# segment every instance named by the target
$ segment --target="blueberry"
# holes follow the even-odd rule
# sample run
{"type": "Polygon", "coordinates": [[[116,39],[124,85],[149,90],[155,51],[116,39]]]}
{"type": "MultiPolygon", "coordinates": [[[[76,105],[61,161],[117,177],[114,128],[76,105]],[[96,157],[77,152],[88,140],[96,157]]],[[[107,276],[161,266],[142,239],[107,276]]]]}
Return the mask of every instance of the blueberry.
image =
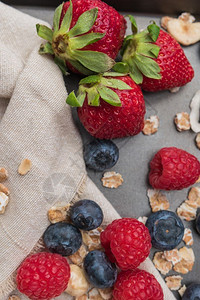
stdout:
{"type": "Polygon", "coordinates": [[[60,255],[67,256],[71,255],[74,253],[79,249],[82,243],[82,236],[80,230],[73,225],[68,223],[57,222],[59,223],[52,224],[48,227],[44,233],[43,238],[45,246],[47,247],[50,252],[55,253],[62,254],[60,255]]]}
{"type": "Polygon", "coordinates": [[[165,210],[162,210],[155,213],[151,214],[146,223],[146,226],[149,230],[151,236],[152,242],[152,246],[158,249],[163,250],[171,250],[175,248],[182,240],[184,233],[184,226],[180,218],[173,212],[165,210]]]}
{"type": "Polygon", "coordinates": [[[70,216],[71,220],[75,226],[83,230],[88,230],[86,231],[92,230],[100,226],[103,220],[103,214],[102,210],[99,205],[95,202],[94,201],[85,199],[86,200],[81,200],[77,202],[71,207],[70,212],[70,216]]]}
{"type": "Polygon", "coordinates": [[[197,284],[193,283],[189,285],[186,290],[182,298],[182,300],[200,300],[200,284],[197,284]]]}
{"type": "Polygon", "coordinates": [[[110,262],[105,253],[101,251],[97,250],[95,250],[88,253],[84,260],[84,268],[89,281],[93,285],[98,288],[105,288],[112,287],[114,284],[117,278],[117,269],[115,264],[110,262]]]}
{"type": "Polygon", "coordinates": [[[196,218],[196,228],[198,233],[200,234],[200,214],[199,212],[196,218]]]}
{"type": "Polygon", "coordinates": [[[86,166],[89,168],[100,172],[105,170],[114,166],[118,160],[119,156],[119,152],[118,148],[112,141],[108,140],[102,140],[96,139],[89,143],[89,144],[85,145],[83,153],[86,166]]]}

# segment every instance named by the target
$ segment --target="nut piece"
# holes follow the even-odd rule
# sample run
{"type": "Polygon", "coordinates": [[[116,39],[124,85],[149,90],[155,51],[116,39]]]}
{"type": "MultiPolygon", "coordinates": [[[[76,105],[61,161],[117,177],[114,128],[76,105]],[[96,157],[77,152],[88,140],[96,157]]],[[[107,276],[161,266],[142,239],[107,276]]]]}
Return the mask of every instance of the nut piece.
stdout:
{"type": "Polygon", "coordinates": [[[184,201],[178,209],[177,208],[177,212],[178,216],[182,219],[185,219],[187,221],[195,220],[197,211],[197,209],[192,207],[185,202],[184,201]]]}
{"type": "Polygon", "coordinates": [[[0,192],[2,192],[8,196],[10,193],[7,187],[2,184],[1,182],[0,184],[0,192]]]}
{"type": "Polygon", "coordinates": [[[89,286],[89,284],[86,279],[85,276],[83,269],[82,269],[76,265],[72,264],[70,266],[70,279],[66,290],[64,291],[67,292],[69,295],[74,296],[81,296],[88,292],[89,286]]]}
{"type": "Polygon", "coordinates": [[[78,251],[73,254],[74,255],[68,256],[69,258],[73,263],[74,264],[80,266],[82,264],[85,257],[87,253],[87,251],[84,245],[81,245],[81,246],[78,251]]]}
{"type": "Polygon", "coordinates": [[[166,283],[169,289],[174,290],[179,290],[181,286],[181,280],[184,278],[178,275],[172,275],[174,276],[169,276],[165,278],[166,283]]]}
{"type": "Polygon", "coordinates": [[[190,128],[190,118],[189,114],[185,112],[180,112],[182,113],[177,113],[175,117],[174,121],[176,125],[176,127],[179,132],[189,130],[190,128]]]}
{"type": "Polygon", "coordinates": [[[191,229],[187,228],[185,228],[183,240],[184,241],[186,245],[191,246],[193,245],[193,237],[191,229]]]}
{"type": "Polygon", "coordinates": [[[0,170],[0,182],[4,182],[8,177],[8,172],[5,168],[1,167],[0,170]]]}
{"type": "Polygon", "coordinates": [[[158,130],[159,124],[159,120],[158,116],[150,116],[150,118],[145,120],[144,125],[143,131],[142,129],[143,134],[147,135],[151,135],[157,132],[158,130]]]}
{"type": "Polygon", "coordinates": [[[103,300],[103,299],[96,288],[94,288],[90,290],[88,294],[89,296],[89,300],[103,300]]]}
{"type": "Polygon", "coordinates": [[[199,132],[196,136],[195,140],[197,148],[200,149],[200,134],[199,132]]]}
{"type": "Polygon", "coordinates": [[[147,194],[147,195],[149,198],[150,205],[152,209],[153,212],[156,212],[160,210],[165,210],[169,209],[170,204],[169,203],[165,195],[163,194],[158,190],[152,189],[148,189],[147,194]]]}
{"type": "Polygon", "coordinates": [[[105,172],[102,179],[101,180],[102,182],[104,187],[112,188],[116,188],[123,184],[123,179],[121,175],[122,174],[117,173],[113,171],[109,171],[111,172],[105,172]]]}
{"type": "Polygon", "coordinates": [[[190,117],[191,129],[195,132],[197,133],[200,132],[200,125],[199,118],[200,102],[200,90],[198,90],[195,94],[190,103],[190,110],[191,108],[190,117]]]}
{"type": "Polygon", "coordinates": [[[51,223],[54,224],[58,222],[60,222],[66,220],[67,216],[67,214],[68,210],[69,212],[70,204],[65,205],[67,206],[54,206],[49,209],[48,214],[48,218],[51,223]]]}
{"type": "Polygon", "coordinates": [[[181,261],[181,257],[179,253],[178,249],[174,249],[172,250],[164,251],[163,258],[165,258],[167,261],[172,262],[173,266],[174,265],[179,262],[181,261]]]}
{"type": "Polygon", "coordinates": [[[197,208],[199,208],[200,206],[200,188],[198,187],[192,187],[189,192],[188,197],[189,200],[186,200],[186,203],[192,207],[197,208]]]}
{"type": "Polygon", "coordinates": [[[200,23],[198,22],[193,23],[196,19],[188,13],[183,13],[178,19],[167,17],[163,17],[161,20],[161,26],[167,30],[177,41],[183,45],[190,45],[195,43],[199,41],[200,39],[200,23]]]}
{"type": "Polygon", "coordinates": [[[9,296],[8,300],[20,300],[21,298],[19,296],[15,295],[10,295],[12,296],[9,296]]]}
{"type": "Polygon", "coordinates": [[[192,270],[194,264],[195,258],[193,250],[191,248],[183,247],[180,250],[179,248],[179,253],[181,257],[182,258],[180,262],[176,264],[175,265],[173,269],[175,271],[179,273],[186,274],[190,271],[192,270]]]}
{"type": "Polygon", "coordinates": [[[28,159],[23,159],[18,168],[18,173],[21,175],[26,175],[30,170],[32,166],[32,164],[30,160],[28,159]]]}
{"type": "Polygon", "coordinates": [[[186,290],[186,286],[184,284],[178,291],[179,295],[182,297],[184,294],[186,290]]]}
{"type": "Polygon", "coordinates": [[[0,214],[4,214],[7,204],[8,206],[9,198],[5,193],[1,192],[0,193],[0,214]]]}
{"type": "Polygon", "coordinates": [[[103,248],[100,241],[100,234],[103,230],[100,226],[99,228],[89,231],[80,231],[82,232],[82,236],[83,242],[88,248],[89,251],[98,250],[102,250],[103,248]]]}
{"type": "Polygon", "coordinates": [[[172,263],[168,261],[164,258],[163,257],[163,252],[156,252],[153,259],[153,262],[155,266],[161,273],[161,274],[166,275],[172,268],[172,263]]]}
{"type": "Polygon", "coordinates": [[[138,220],[139,221],[143,223],[145,225],[148,218],[145,216],[141,217],[139,217],[138,220]]]}
{"type": "Polygon", "coordinates": [[[98,291],[101,296],[104,300],[108,300],[112,299],[112,293],[113,289],[111,288],[107,288],[103,289],[98,289],[98,291]]]}

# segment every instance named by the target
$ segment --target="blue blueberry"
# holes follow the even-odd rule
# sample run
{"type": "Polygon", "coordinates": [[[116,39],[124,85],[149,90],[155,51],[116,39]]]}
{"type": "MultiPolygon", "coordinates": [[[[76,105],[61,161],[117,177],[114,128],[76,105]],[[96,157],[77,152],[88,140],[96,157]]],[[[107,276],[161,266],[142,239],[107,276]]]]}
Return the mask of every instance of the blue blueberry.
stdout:
{"type": "Polygon", "coordinates": [[[103,220],[103,214],[102,210],[99,205],[95,202],[94,201],[85,199],[86,200],[81,200],[77,202],[71,207],[70,212],[70,216],[71,220],[75,226],[83,230],[89,231],[94,229],[100,226],[103,220]]]}
{"type": "Polygon", "coordinates": [[[68,256],[73,254],[74,253],[79,249],[82,243],[82,236],[80,230],[73,225],[68,223],[57,222],[59,223],[52,224],[48,227],[44,233],[43,238],[45,246],[47,247],[49,251],[53,253],[57,253],[64,256],[68,256]]]}
{"type": "Polygon", "coordinates": [[[119,152],[118,148],[112,141],[108,140],[101,140],[97,139],[84,146],[84,150],[83,151],[85,163],[88,168],[101,172],[114,166],[118,160],[119,156],[119,152]]]}
{"type": "Polygon", "coordinates": [[[196,228],[198,233],[200,234],[200,214],[199,212],[196,218],[196,228]]]}
{"type": "Polygon", "coordinates": [[[189,285],[186,290],[182,298],[182,300],[200,300],[200,284],[197,284],[193,283],[189,285]]]}
{"type": "Polygon", "coordinates": [[[90,283],[96,287],[101,289],[111,287],[113,286],[117,278],[117,269],[115,264],[111,263],[104,252],[97,250],[95,250],[88,253],[84,260],[84,268],[87,276],[90,283]]]}
{"type": "Polygon", "coordinates": [[[184,233],[184,226],[180,218],[173,212],[165,210],[162,210],[155,213],[151,214],[146,223],[146,226],[149,230],[151,236],[152,242],[152,246],[158,249],[163,250],[171,250],[175,248],[182,240],[184,233]]]}

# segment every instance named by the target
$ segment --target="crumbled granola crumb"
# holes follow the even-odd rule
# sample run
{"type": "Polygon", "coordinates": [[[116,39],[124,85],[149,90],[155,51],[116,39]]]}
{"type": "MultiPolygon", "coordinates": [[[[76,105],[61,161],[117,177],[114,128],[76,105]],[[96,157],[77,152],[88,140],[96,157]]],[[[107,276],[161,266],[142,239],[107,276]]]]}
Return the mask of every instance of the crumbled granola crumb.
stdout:
{"type": "Polygon", "coordinates": [[[165,258],[167,261],[172,262],[173,266],[174,265],[179,262],[180,262],[181,258],[180,254],[179,253],[178,249],[174,249],[172,250],[168,250],[164,251],[163,258],[165,258]]]}
{"type": "Polygon", "coordinates": [[[200,183],[200,175],[199,177],[195,183],[200,183]]]}
{"type": "Polygon", "coordinates": [[[18,173],[21,175],[26,175],[30,170],[32,166],[32,162],[28,159],[23,159],[25,160],[22,160],[18,168],[18,173]]]}
{"type": "Polygon", "coordinates": [[[186,203],[192,207],[197,208],[199,208],[200,206],[200,187],[192,187],[189,192],[188,196],[188,200],[186,200],[186,203]]]}
{"type": "Polygon", "coordinates": [[[10,191],[8,189],[4,184],[0,183],[0,192],[2,192],[8,196],[9,194],[10,196],[10,191]]]}
{"type": "Polygon", "coordinates": [[[79,297],[75,297],[75,300],[89,300],[88,296],[86,294],[84,295],[83,295],[79,297]]]}
{"type": "Polygon", "coordinates": [[[189,221],[195,220],[197,211],[197,209],[192,207],[185,202],[184,201],[178,209],[177,208],[177,212],[178,216],[182,219],[186,219],[184,220],[189,221]]]}
{"type": "Polygon", "coordinates": [[[176,125],[176,127],[179,132],[189,130],[190,128],[190,118],[189,114],[185,112],[180,112],[182,113],[177,113],[175,117],[174,121],[176,125]]]}
{"type": "Polygon", "coordinates": [[[145,120],[143,131],[142,129],[143,134],[147,135],[151,135],[157,132],[158,130],[159,124],[159,120],[158,116],[149,116],[151,117],[145,120]]]}
{"type": "Polygon", "coordinates": [[[173,87],[175,88],[171,88],[168,90],[172,93],[177,93],[180,89],[180,87],[173,87]]]}
{"type": "Polygon", "coordinates": [[[51,223],[54,224],[58,222],[60,222],[66,220],[67,216],[67,212],[69,211],[70,205],[70,204],[65,205],[67,206],[59,206],[59,205],[51,207],[48,212],[48,218],[51,223]]]}
{"type": "Polygon", "coordinates": [[[195,140],[197,148],[200,149],[200,134],[199,132],[196,136],[195,140]]]}
{"type": "Polygon", "coordinates": [[[104,230],[100,227],[97,227],[99,228],[89,231],[81,231],[83,240],[83,243],[88,247],[88,251],[98,250],[102,250],[103,248],[100,241],[100,233],[104,230]]]}
{"type": "Polygon", "coordinates": [[[5,168],[1,167],[0,170],[0,182],[5,182],[3,181],[7,180],[8,176],[8,172],[5,168]]]}
{"type": "Polygon", "coordinates": [[[88,296],[89,300],[104,300],[101,296],[96,288],[93,288],[89,291],[88,296]]]}
{"type": "Polygon", "coordinates": [[[170,204],[166,197],[161,191],[152,189],[148,189],[147,194],[147,195],[149,198],[150,205],[152,209],[153,212],[156,212],[160,210],[165,210],[169,209],[170,204]]]}
{"type": "Polygon", "coordinates": [[[16,295],[12,295],[10,296],[9,296],[8,300],[20,300],[22,299],[18,296],[16,295]]]}
{"type": "Polygon", "coordinates": [[[4,214],[6,207],[7,206],[9,202],[9,198],[5,193],[1,192],[0,193],[0,214],[4,214]]]}
{"type": "Polygon", "coordinates": [[[174,266],[173,270],[177,272],[182,274],[186,274],[190,271],[192,270],[194,264],[195,258],[194,253],[192,249],[193,248],[188,248],[184,246],[180,250],[179,248],[179,253],[181,257],[181,261],[174,266]]]}
{"type": "Polygon", "coordinates": [[[85,257],[87,253],[87,251],[85,245],[81,245],[81,246],[78,251],[73,254],[74,255],[69,256],[69,258],[73,263],[74,264],[80,266],[82,264],[85,257]]]}
{"type": "Polygon", "coordinates": [[[143,223],[145,225],[148,218],[145,216],[141,217],[139,217],[138,220],[139,221],[143,223]]]}
{"type": "Polygon", "coordinates": [[[108,300],[112,299],[112,293],[113,289],[111,288],[107,288],[103,289],[98,289],[98,291],[101,296],[104,300],[108,300]]]}
{"type": "Polygon", "coordinates": [[[186,286],[184,284],[178,291],[179,295],[182,297],[184,294],[186,290],[186,286]]]}
{"type": "Polygon", "coordinates": [[[155,266],[161,273],[161,274],[166,275],[172,268],[172,263],[166,260],[163,256],[163,252],[156,252],[153,259],[153,262],[155,266]]]}
{"type": "Polygon", "coordinates": [[[89,288],[89,284],[87,280],[86,279],[84,271],[79,266],[72,264],[70,266],[70,278],[68,284],[67,289],[65,290],[69,295],[78,297],[83,295],[86,294],[89,288]]]}
{"type": "Polygon", "coordinates": [[[183,278],[184,277],[182,277],[178,275],[171,275],[173,276],[169,276],[165,278],[166,284],[170,290],[179,290],[181,286],[181,282],[183,278]]]}
{"type": "Polygon", "coordinates": [[[193,242],[193,237],[191,229],[187,228],[185,228],[183,240],[184,241],[186,245],[191,246],[192,246],[194,241],[193,242]]]}
{"type": "Polygon", "coordinates": [[[111,172],[105,172],[102,179],[101,180],[103,184],[104,187],[111,188],[118,188],[121,184],[122,186],[123,180],[122,175],[113,171],[109,171],[111,172]]]}

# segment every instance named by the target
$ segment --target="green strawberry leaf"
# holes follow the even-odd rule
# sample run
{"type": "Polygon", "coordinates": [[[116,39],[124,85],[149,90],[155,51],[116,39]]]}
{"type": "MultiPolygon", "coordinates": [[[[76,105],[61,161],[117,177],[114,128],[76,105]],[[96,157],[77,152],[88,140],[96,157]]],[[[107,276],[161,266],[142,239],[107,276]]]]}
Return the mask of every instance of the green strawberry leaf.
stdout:
{"type": "Polygon", "coordinates": [[[105,77],[118,77],[127,75],[127,74],[116,72],[106,72],[102,75],[105,77]]]}
{"type": "Polygon", "coordinates": [[[62,71],[63,75],[67,75],[70,73],[67,72],[67,68],[65,63],[66,62],[59,58],[60,57],[55,56],[54,58],[54,62],[57,64],[61,71],[62,71]]]}
{"type": "Polygon", "coordinates": [[[73,57],[79,61],[84,67],[97,73],[102,73],[111,69],[115,63],[116,62],[109,57],[109,56],[104,53],[95,51],[90,51],[74,50],[73,53],[73,57]]]}
{"type": "Polygon", "coordinates": [[[134,35],[129,35],[124,39],[122,47],[120,51],[120,55],[121,53],[122,57],[129,44],[133,39],[134,37],[134,35]]]}
{"type": "Polygon", "coordinates": [[[70,4],[65,14],[61,24],[60,27],[59,33],[60,32],[65,33],[69,31],[72,19],[72,15],[73,11],[72,1],[70,0],[70,4]]]}
{"type": "Polygon", "coordinates": [[[53,26],[54,32],[57,32],[59,29],[61,15],[63,7],[63,3],[59,5],[56,9],[54,15],[53,22],[53,26]]]}
{"type": "Polygon", "coordinates": [[[83,104],[86,96],[86,93],[85,92],[78,95],[78,96],[77,98],[74,92],[75,91],[72,91],[68,96],[66,100],[66,103],[73,107],[82,107],[83,104]]]}
{"type": "Polygon", "coordinates": [[[112,69],[116,72],[120,73],[124,73],[123,75],[129,72],[129,67],[127,63],[125,62],[117,62],[113,67],[112,69]]]}
{"type": "Polygon", "coordinates": [[[136,20],[135,19],[132,15],[128,15],[130,21],[132,25],[132,30],[133,34],[136,34],[138,30],[136,20]]]}
{"type": "Polygon", "coordinates": [[[143,76],[141,72],[138,68],[133,59],[130,63],[130,76],[136,84],[141,84],[143,81],[143,76]]]}
{"type": "Polygon", "coordinates": [[[91,29],[94,24],[98,14],[98,8],[94,8],[87,11],[86,11],[82,14],[81,14],[73,28],[69,31],[68,35],[71,37],[79,35],[86,33],[91,29]]]}
{"type": "Polygon", "coordinates": [[[52,42],[53,32],[51,29],[44,25],[36,24],[36,28],[38,36],[39,36],[44,39],[50,42],[52,42]]]}
{"type": "Polygon", "coordinates": [[[86,77],[82,79],[79,83],[79,85],[84,84],[88,84],[100,82],[101,76],[102,75],[93,75],[86,77]]]}
{"type": "Polygon", "coordinates": [[[113,91],[109,88],[105,87],[98,87],[97,89],[99,93],[101,98],[108,103],[114,106],[121,106],[121,102],[119,96],[113,91]]]}
{"type": "Polygon", "coordinates": [[[69,40],[70,42],[70,47],[72,50],[79,49],[80,49],[86,46],[96,42],[101,39],[105,36],[105,33],[89,33],[81,36],[75,37],[74,37],[69,40]]]}
{"type": "Polygon", "coordinates": [[[87,92],[88,101],[88,105],[95,106],[99,106],[99,100],[100,96],[98,92],[96,87],[92,87],[88,89],[87,92]]]}
{"type": "Polygon", "coordinates": [[[81,63],[77,61],[72,59],[68,59],[68,62],[76,69],[82,74],[86,75],[90,75],[94,73],[95,72],[93,72],[87,68],[84,67],[81,63]]]}
{"type": "Polygon", "coordinates": [[[137,53],[138,53],[145,56],[153,58],[157,58],[160,50],[160,47],[154,44],[150,43],[144,43],[142,42],[138,44],[137,49],[137,53]]]}
{"type": "Polygon", "coordinates": [[[52,48],[52,45],[48,42],[45,44],[41,44],[39,51],[39,54],[52,54],[53,56],[54,52],[52,48]]]}
{"type": "Polygon", "coordinates": [[[134,61],[138,69],[147,77],[157,79],[161,79],[160,68],[158,64],[152,59],[141,55],[139,54],[135,54],[134,61]]]}
{"type": "Polygon", "coordinates": [[[102,77],[101,82],[103,86],[104,84],[104,86],[116,89],[123,90],[127,90],[132,89],[131,87],[121,80],[117,79],[110,78],[106,78],[102,77]]]}
{"type": "Polygon", "coordinates": [[[158,38],[160,31],[160,27],[155,24],[155,21],[154,23],[149,25],[147,28],[149,32],[150,37],[151,37],[153,42],[157,42],[156,41],[158,38]]]}

